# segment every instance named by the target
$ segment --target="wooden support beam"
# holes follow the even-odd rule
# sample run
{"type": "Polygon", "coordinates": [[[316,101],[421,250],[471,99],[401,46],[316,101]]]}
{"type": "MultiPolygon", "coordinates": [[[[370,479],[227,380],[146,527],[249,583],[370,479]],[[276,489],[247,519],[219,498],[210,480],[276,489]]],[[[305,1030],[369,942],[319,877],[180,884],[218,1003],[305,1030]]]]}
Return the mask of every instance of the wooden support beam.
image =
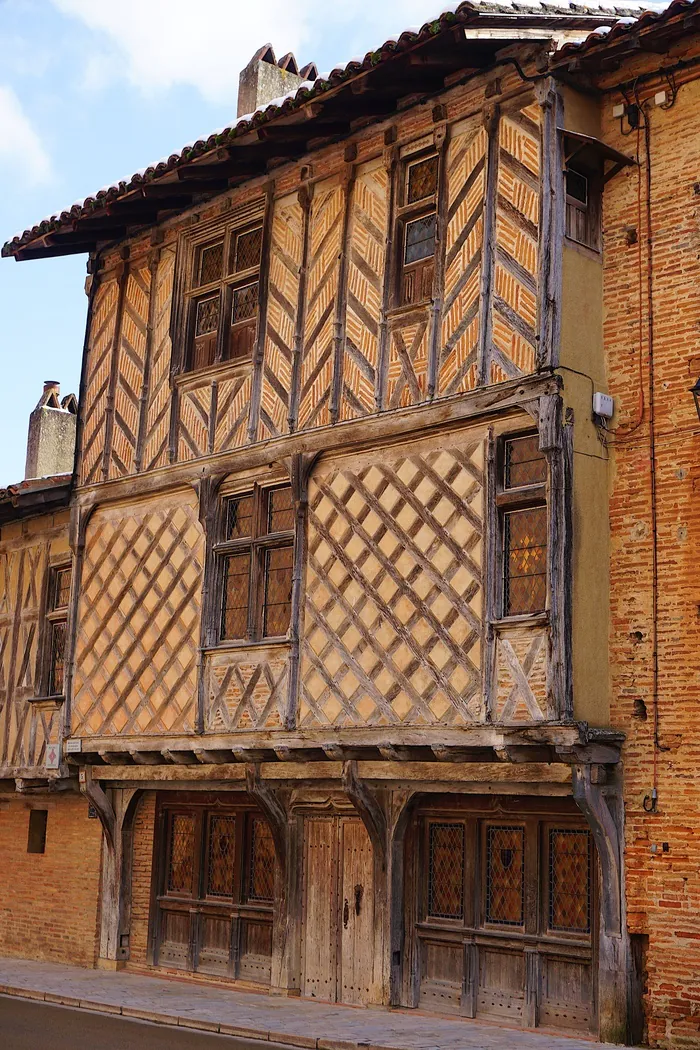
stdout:
{"type": "Polygon", "coordinates": [[[383,806],[383,802],[377,794],[376,790],[370,788],[358,775],[358,763],[353,760],[343,763],[342,778],[343,790],[355,807],[362,818],[371,840],[374,850],[381,858],[382,868],[386,868],[387,858],[387,818],[383,806]]]}
{"type": "Polygon", "coordinates": [[[286,873],[288,842],[288,820],[285,807],[278,793],[261,779],[259,764],[252,763],[246,766],[245,774],[247,792],[256,802],[265,815],[271,830],[278,862],[283,873],[286,873]]]}
{"type": "Polygon", "coordinates": [[[134,763],[140,765],[157,765],[161,763],[162,759],[160,752],[156,751],[144,751],[130,748],[129,753],[134,763]]]}
{"type": "Polygon", "coordinates": [[[203,748],[195,748],[194,753],[198,761],[203,764],[218,765],[224,764],[230,762],[231,753],[224,751],[213,751],[203,748]]]}
{"type": "Polygon", "coordinates": [[[192,751],[172,751],[168,749],[162,749],[161,754],[166,761],[175,764],[184,766],[197,764],[197,759],[192,751]]]}

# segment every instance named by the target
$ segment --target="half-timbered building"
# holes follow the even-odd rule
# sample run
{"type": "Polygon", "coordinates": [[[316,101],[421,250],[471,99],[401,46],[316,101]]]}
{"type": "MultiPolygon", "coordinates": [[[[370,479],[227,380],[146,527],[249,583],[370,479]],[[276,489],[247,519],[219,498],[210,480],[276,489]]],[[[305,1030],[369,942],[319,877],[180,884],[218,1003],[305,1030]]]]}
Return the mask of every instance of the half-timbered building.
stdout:
{"type": "Polygon", "coordinates": [[[21,815],[51,797],[47,840],[60,850],[62,810],[84,793],[86,855],[97,856],[87,803],[103,828],[100,904],[92,888],[87,912],[100,918],[94,953],[101,965],[190,972],[333,1002],[403,1006],[627,1039],[635,975],[627,934],[623,888],[620,732],[611,729],[608,647],[608,472],[591,408],[591,389],[607,392],[602,326],[601,202],[604,186],[632,162],[626,151],[601,140],[598,100],[578,87],[574,70],[554,79],[546,69],[552,49],[636,9],[552,4],[528,7],[467,3],[324,77],[263,47],[244,73],[242,95],[256,112],[14,239],[3,251],[19,260],[89,252],[88,309],[67,542],[66,510],[25,520],[14,503],[0,537],[4,585],[1,775],[16,794],[0,805],[21,815]],[[67,638],[60,682],[47,654],[58,629],[67,638]],[[61,747],[57,769],[47,770],[45,740],[61,747]],[[260,96],[272,84],[284,98],[260,96]]]}

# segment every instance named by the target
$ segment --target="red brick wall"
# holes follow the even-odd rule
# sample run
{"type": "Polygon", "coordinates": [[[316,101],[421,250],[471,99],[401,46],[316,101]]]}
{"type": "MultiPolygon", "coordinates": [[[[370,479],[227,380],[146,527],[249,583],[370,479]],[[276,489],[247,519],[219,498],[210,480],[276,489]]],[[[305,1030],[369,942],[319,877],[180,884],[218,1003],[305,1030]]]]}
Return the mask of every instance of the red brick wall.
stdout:
{"type": "MultiPolygon", "coordinates": [[[[626,818],[626,891],[629,931],[648,935],[648,990],[645,1003],[650,1044],[675,1047],[700,1045],[700,721],[700,577],[697,554],[700,543],[700,428],[689,389],[700,373],[700,204],[697,144],[700,140],[700,84],[681,86],[674,108],[663,112],[651,102],[653,276],[658,534],[658,700],[660,749],[655,752],[652,659],[652,531],[649,433],[647,256],[645,210],[645,170],[630,169],[610,181],[605,191],[605,335],[610,385],[628,434],[614,445],[611,496],[611,658],[613,689],[612,724],[628,734],[624,751],[626,818]],[[646,813],[642,803],[653,787],[655,760],[658,801],[657,813],[646,813]],[[627,226],[635,229],[640,243],[627,245],[627,226]]],[[[621,150],[644,157],[644,138],[620,135],[620,121],[612,118],[613,97],[604,104],[603,138],[621,150]]]]}
{"type": "Polygon", "coordinates": [[[131,926],[130,931],[130,961],[139,964],[146,964],[147,957],[149,913],[155,816],[155,792],[147,792],[140,801],[134,820],[134,840],[131,926]]]}
{"type": "Polygon", "coordinates": [[[102,833],[99,821],[88,819],[86,801],[79,797],[62,796],[58,798],[0,801],[0,954],[52,961],[62,961],[89,967],[94,965],[98,949],[97,935],[102,833]],[[44,854],[27,853],[30,808],[48,809],[46,845],[44,854]]]}

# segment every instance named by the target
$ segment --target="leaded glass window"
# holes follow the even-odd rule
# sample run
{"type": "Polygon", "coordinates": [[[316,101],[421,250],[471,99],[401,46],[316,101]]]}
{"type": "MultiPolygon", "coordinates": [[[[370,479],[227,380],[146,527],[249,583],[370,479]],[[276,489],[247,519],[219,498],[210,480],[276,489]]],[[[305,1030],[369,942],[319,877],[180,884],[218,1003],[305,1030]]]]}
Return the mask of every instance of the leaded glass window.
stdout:
{"type": "Polygon", "coordinates": [[[429,301],[433,294],[436,242],[438,185],[439,181],[439,159],[435,154],[405,161],[403,169],[404,184],[398,210],[398,224],[399,264],[397,305],[410,305],[429,301]]]}
{"type": "Polygon", "coordinates": [[[253,492],[227,499],[224,510],[224,536],[215,549],[220,559],[223,573],[223,596],[220,639],[225,640],[257,640],[263,638],[285,636],[290,625],[295,511],[290,486],[268,488],[257,487],[253,492]]]}
{"type": "Polygon", "coordinates": [[[64,694],[65,678],[65,654],[67,642],[67,623],[72,571],[69,565],[51,570],[49,585],[48,607],[46,611],[47,629],[47,694],[51,696],[60,696],[64,694]]]}
{"type": "Polygon", "coordinates": [[[191,896],[193,891],[195,836],[195,818],[189,814],[172,814],[170,821],[170,835],[166,885],[169,893],[191,896]]]}
{"type": "Polygon", "coordinates": [[[591,927],[590,919],[591,905],[591,852],[590,833],[584,829],[571,829],[551,828],[549,832],[549,929],[566,932],[589,934],[591,927]]]}
{"type": "Polygon", "coordinates": [[[274,847],[271,830],[267,822],[259,817],[252,820],[251,832],[250,865],[248,893],[248,899],[252,901],[272,901],[274,896],[274,880],[275,860],[274,847]]]}
{"type": "Polygon", "coordinates": [[[464,914],[464,858],[465,832],[464,825],[460,823],[430,823],[429,828],[428,914],[433,918],[462,919],[464,914]]]}
{"type": "Polygon", "coordinates": [[[506,616],[538,613],[546,608],[547,507],[533,507],[521,510],[507,511],[504,516],[504,612],[506,616]]]}
{"type": "Polygon", "coordinates": [[[525,873],[524,854],[525,832],[523,827],[506,825],[500,826],[492,825],[487,827],[486,906],[486,922],[512,926],[522,926],[524,922],[524,899],[525,873]]]}
{"type": "Polygon", "coordinates": [[[211,815],[209,819],[207,889],[207,896],[224,897],[231,897],[233,893],[234,863],[235,851],[235,818],[230,816],[211,815]]]}

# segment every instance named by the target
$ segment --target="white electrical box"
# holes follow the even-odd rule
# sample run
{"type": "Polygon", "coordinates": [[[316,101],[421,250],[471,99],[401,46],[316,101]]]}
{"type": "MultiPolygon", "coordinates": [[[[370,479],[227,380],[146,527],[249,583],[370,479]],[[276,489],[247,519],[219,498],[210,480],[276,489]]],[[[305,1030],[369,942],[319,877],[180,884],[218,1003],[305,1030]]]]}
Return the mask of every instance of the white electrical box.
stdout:
{"type": "Polygon", "coordinates": [[[614,410],[614,401],[612,397],[597,390],[593,396],[593,413],[598,416],[609,419],[613,416],[614,410]]]}
{"type": "Polygon", "coordinates": [[[612,114],[614,118],[619,118],[623,116],[625,108],[624,104],[620,103],[613,106],[612,114]]]}

